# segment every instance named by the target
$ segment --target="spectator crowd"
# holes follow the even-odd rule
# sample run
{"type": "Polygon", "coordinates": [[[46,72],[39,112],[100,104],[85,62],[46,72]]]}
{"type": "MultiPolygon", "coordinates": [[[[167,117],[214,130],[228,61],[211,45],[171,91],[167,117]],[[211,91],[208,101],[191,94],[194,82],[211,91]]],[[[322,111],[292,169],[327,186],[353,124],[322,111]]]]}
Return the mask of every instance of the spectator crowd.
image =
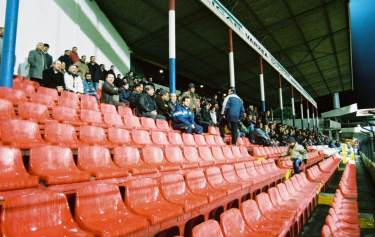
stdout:
{"type": "Polygon", "coordinates": [[[55,61],[48,52],[49,44],[40,42],[35,49],[30,51],[28,58],[30,79],[38,82],[43,86],[56,89],[60,92],[64,90],[81,94],[87,94],[95,97],[102,103],[130,106],[138,116],[170,120],[174,129],[178,129],[190,133],[198,133],[207,132],[209,126],[219,126],[222,137],[227,133],[232,133],[232,143],[236,144],[237,137],[243,136],[248,137],[252,143],[269,146],[275,145],[288,145],[288,140],[292,137],[300,144],[306,146],[311,145],[328,144],[327,137],[313,130],[302,130],[275,122],[270,119],[270,112],[261,113],[251,104],[245,109],[243,101],[236,93],[235,88],[229,88],[227,94],[216,94],[212,97],[198,96],[194,83],[189,83],[185,91],[179,95],[167,91],[163,89],[156,89],[152,79],[147,79],[131,71],[125,75],[117,74],[113,65],[107,70],[104,64],[97,64],[95,56],[90,56],[88,61],[86,55],[79,56],[77,47],[67,50],[55,61]]]}

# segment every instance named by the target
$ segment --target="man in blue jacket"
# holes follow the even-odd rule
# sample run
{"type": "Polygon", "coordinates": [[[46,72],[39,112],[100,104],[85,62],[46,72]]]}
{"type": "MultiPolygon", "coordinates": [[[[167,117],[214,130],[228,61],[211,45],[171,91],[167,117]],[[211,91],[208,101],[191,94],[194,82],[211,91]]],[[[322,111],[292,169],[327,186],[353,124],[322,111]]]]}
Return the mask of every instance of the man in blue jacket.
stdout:
{"type": "Polygon", "coordinates": [[[180,130],[184,132],[191,133],[201,134],[203,132],[203,128],[199,125],[195,123],[194,119],[194,115],[192,111],[189,108],[190,103],[190,99],[188,96],[184,96],[181,100],[181,105],[177,104],[175,110],[172,115],[172,124],[174,129],[180,130]]]}
{"type": "Polygon", "coordinates": [[[227,122],[230,127],[230,129],[232,136],[232,144],[236,144],[239,133],[239,124],[241,120],[244,113],[244,108],[242,99],[237,95],[234,87],[230,87],[228,91],[228,96],[224,99],[221,113],[223,117],[227,122]]]}

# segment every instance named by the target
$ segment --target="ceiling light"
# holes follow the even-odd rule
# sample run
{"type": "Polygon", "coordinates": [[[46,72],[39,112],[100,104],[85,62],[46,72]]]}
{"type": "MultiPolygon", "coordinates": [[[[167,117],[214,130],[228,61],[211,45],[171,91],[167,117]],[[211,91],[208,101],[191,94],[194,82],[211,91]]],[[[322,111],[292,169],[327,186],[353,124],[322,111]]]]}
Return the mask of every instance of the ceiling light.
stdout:
{"type": "Polygon", "coordinates": [[[203,88],[204,86],[205,85],[200,85],[200,88],[203,88]]]}
{"type": "Polygon", "coordinates": [[[159,72],[161,74],[163,74],[164,70],[163,72],[163,69],[160,69],[159,72]]]}

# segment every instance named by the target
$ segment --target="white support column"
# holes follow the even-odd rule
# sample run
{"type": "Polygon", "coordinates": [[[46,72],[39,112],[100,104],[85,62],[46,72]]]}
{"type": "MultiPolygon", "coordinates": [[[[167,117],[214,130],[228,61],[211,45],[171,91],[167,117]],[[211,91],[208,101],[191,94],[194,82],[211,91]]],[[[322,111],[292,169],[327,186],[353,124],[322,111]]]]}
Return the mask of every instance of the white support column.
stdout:
{"type": "Polygon", "coordinates": [[[306,99],[307,113],[307,128],[309,131],[310,127],[310,114],[309,107],[309,103],[306,99]]]}
{"type": "Polygon", "coordinates": [[[294,128],[296,126],[295,122],[296,116],[295,110],[295,106],[294,93],[293,86],[291,86],[291,98],[292,114],[292,123],[294,128]]]}
{"type": "Polygon", "coordinates": [[[315,113],[314,108],[313,106],[312,113],[312,119],[313,125],[312,123],[313,128],[312,128],[314,132],[316,126],[315,125],[315,113]]]}
{"type": "Polygon", "coordinates": [[[303,99],[301,94],[300,106],[301,118],[301,129],[304,129],[304,121],[303,123],[304,118],[303,103],[303,99]]]}
{"type": "Polygon", "coordinates": [[[229,63],[229,69],[230,83],[230,87],[235,87],[235,79],[234,62],[234,58],[233,41],[233,36],[232,31],[229,27],[228,32],[228,45],[229,63]]]}
{"type": "Polygon", "coordinates": [[[261,56],[260,57],[260,76],[259,74],[260,82],[260,86],[261,102],[261,112],[266,112],[265,95],[264,85],[263,70],[263,60],[261,56]]]}
{"type": "Polygon", "coordinates": [[[281,78],[282,80],[280,73],[279,76],[279,96],[280,110],[281,114],[280,121],[281,119],[281,124],[283,124],[284,117],[284,113],[283,98],[282,83],[281,78]]]}
{"type": "Polygon", "coordinates": [[[175,21],[175,0],[169,0],[169,52],[169,80],[170,94],[175,93],[176,85],[176,42],[175,21]]]}

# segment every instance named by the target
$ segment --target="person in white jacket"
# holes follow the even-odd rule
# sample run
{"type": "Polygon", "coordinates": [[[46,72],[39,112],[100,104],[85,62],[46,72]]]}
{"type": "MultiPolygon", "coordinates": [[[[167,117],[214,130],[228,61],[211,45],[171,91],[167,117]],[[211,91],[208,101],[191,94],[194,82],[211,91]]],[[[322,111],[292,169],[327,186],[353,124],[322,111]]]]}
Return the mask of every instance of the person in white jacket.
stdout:
{"type": "Polygon", "coordinates": [[[78,73],[78,69],[76,65],[71,65],[68,70],[69,71],[65,73],[64,76],[65,89],[72,92],[77,93],[83,94],[84,92],[84,88],[82,80],[79,74],[78,73]]]}

